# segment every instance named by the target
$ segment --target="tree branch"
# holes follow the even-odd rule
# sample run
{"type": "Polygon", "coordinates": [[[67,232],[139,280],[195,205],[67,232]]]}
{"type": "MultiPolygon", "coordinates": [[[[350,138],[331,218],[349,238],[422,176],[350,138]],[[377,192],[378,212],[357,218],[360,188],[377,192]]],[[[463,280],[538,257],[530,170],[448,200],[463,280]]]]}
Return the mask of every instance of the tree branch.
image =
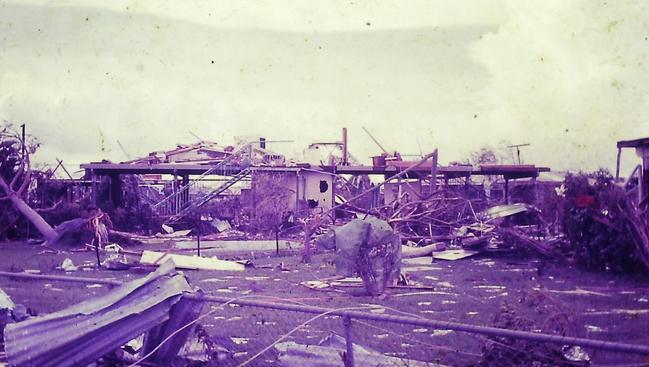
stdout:
{"type": "Polygon", "coordinates": [[[34,209],[39,213],[45,213],[53,211],[57,209],[63,202],[63,200],[59,200],[52,206],[48,208],[40,208],[34,209]]]}
{"type": "Polygon", "coordinates": [[[28,188],[31,181],[31,178],[32,172],[29,168],[24,178],[23,182],[17,192],[16,191],[17,195],[22,196],[26,190],[28,188]]]}
{"type": "Polygon", "coordinates": [[[20,187],[17,192],[18,196],[22,196],[23,194],[29,186],[31,179],[32,173],[29,155],[27,152],[22,162],[26,162],[27,167],[26,168],[26,172],[24,176],[23,181],[20,187]]]}
{"type": "Polygon", "coordinates": [[[2,188],[8,198],[9,194],[10,196],[11,190],[2,176],[0,176],[0,188],[2,188]]]}
{"type": "Polygon", "coordinates": [[[13,190],[14,186],[15,186],[19,179],[23,174],[25,164],[25,160],[21,160],[20,164],[15,172],[14,176],[8,185],[11,190],[13,190]]]}

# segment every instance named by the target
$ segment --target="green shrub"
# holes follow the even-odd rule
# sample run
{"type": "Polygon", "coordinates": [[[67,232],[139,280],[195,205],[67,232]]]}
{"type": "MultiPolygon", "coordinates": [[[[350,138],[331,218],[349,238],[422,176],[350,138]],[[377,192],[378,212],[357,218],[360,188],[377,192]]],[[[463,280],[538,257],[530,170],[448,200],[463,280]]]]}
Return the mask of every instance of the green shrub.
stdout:
{"type": "Polygon", "coordinates": [[[629,219],[629,211],[633,210],[632,205],[623,188],[614,184],[613,178],[607,170],[600,170],[590,174],[580,173],[567,175],[564,184],[565,189],[564,214],[562,222],[563,230],[571,245],[575,261],[579,265],[587,269],[625,273],[647,272],[647,268],[638,249],[637,239],[634,235],[635,228],[629,219]]]}

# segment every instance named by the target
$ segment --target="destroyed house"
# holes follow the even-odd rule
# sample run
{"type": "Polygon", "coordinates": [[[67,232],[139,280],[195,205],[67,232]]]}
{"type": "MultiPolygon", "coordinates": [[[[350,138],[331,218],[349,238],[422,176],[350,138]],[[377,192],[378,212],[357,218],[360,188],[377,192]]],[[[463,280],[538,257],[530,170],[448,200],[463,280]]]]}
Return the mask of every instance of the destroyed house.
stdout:
{"type": "MultiPolygon", "coordinates": [[[[93,203],[97,201],[97,188],[100,181],[108,183],[114,207],[120,207],[121,175],[139,175],[141,189],[146,188],[146,194],[155,213],[167,223],[179,222],[206,205],[226,197],[237,196],[253,221],[262,222],[265,215],[284,217],[291,214],[326,213],[347,199],[337,190],[338,177],[356,177],[395,178],[377,190],[369,190],[365,206],[374,207],[401,201],[420,200],[440,188],[469,191],[476,188],[471,176],[498,176],[504,180],[502,198],[504,202],[509,202],[509,181],[525,178],[534,180],[540,173],[550,169],[530,165],[493,165],[476,168],[468,165],[439,166],[435,157],[433,161],[404,161],[395,156],[391,159],[375,159],[372,166],[358,165],[355,159],[350,160],[344,132],[342,142],[327,143],[343,153],[342,158],[321,160],[320,164],[300,163],[286,163],[284,156],[266,149],[266,140],[262,138],[235,148],[229,147],[222,148],[214,143],[201,142],[193,145],[179,145],[176,149],[160,153],[152,153],[149,157],[116,164],[107,162],[85,164],[81,166],[86,172],[86,180],[90,182],[93,203]],[[156,179],[144,180],[141,175],[151,178],[156,179]]],[[[345,195],[354,195],[363,190],[362,184],[345,195]]]]}
{"type": "Polygon", "coordinates": [[[178,144],[176,148],[171,150],[151,152],[148,156],[128,161],[122,163],[130,163],[135,164],[146,163],[150,164],[165,163],[179,163],[183,162],[206,163],[218,162],[223,160],[230,155],[233,149],[231,146],[223,147],[214,142],[202,141],[198,143],[190,145],[178,144]]]}

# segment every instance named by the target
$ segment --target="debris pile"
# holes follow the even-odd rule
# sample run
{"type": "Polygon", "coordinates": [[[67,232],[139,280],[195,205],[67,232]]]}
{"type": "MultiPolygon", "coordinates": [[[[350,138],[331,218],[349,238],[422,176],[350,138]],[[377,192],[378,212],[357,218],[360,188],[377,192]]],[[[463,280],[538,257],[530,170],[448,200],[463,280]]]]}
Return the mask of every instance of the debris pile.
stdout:
{"type": "Polygon", "coordinates": [[[87,244],[101,248],[108,243],[108,232],[112,225],[110,217],[99,209],[96,214],[88,218],[78,218],[67,221],[60,224],[53,229],[57,235],[47,241],[47,245],[51,247],[63,247],[78,246],[83,244],[87,244]]]}
{"type": "Polygon", "coordinates": [[[479,210],[487,205],[484,201],[469,199],[457,193],[441,190],[436,192],[427,199],[419,200],[368,211],[364,218],[380,218],[388,223],[406,244],[403,248],[404,257],[427,256],[443,250],[496,251],[518,248],[544,257],[555,258],[559,256],[556,246],[563,237],[551,234],[551,226],[544,222],[539,209],[527,204],[496,205],[479,210]]]}
{"type": "Polygon", "coordinates": [[[570,249],[577,264],[589,269],[616,272],[649,272],[649,218],[645,209],[640,208],[627,194],[625,190],[613,183],[613,178],[607,171],[599,171],[592,175],[581,174],[567,175],[563,192],[565,197],[564,206],[563,229],[571,245],[570,249]]]}
{"type": "MultiPolygon", "coordinates": [[[[345,338],[335,334],[331,334],[324,338],[316,345],[306,345],[293,342],[285,342],[276,344],[275,349],[279,352],[278,359],[281,366],[286,367],[319,367],[348,365],[345,357],[347,348],[345,338]]],[[[353,350],[355,358],[355,365],[362,366],[398,366],[402,367],[411,366],[415,367],[422,366],[442,366],[439,364],[389,356],[385,355],[375,350],[363,347],[353,343],[353,350]]]]}

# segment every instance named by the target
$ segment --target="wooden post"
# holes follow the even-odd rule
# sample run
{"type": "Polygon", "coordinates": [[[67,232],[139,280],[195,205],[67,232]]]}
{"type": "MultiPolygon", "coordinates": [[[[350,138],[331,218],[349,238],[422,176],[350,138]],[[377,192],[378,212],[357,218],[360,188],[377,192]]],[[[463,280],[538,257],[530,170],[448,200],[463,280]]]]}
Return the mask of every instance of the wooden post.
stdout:
{"type": "MultiPolygon", "coordinates": [[[[401,201],[400,201],[402,194],[402,179],[400,176],[397,180],[397,193],[396,200],[398,205],[401,205],[401,201]]],[[[385,203],[386,205],[389,203],[385,203]]],[[[385,191],[385,188],[384,189],[385,191]]]]}
{"type": "Polygon", "coordinates": [[[347,367],[355,367],[355,362],[353,345],[352,332],[351,328],[352,326],[352,322],[351,317],[347,316],[343,317],[343,322],[345,330],[346,349],[345,358],[346,356],[344,365],[347,367]]]}
{"type": "Polygon", "coordinates": [[[342,131],[343,156],[342,165],[346,166],[349,164],[348,157],[348,141],[347,128],[343,128],[342,131]]]}
{"type": "Polygon", "coordinates": [[[434,193],[436,191],[437,187],[437,175],[438,169],[437,171],[438,159],[438,150],[437,148],[434,150],[434,154],[432,158],[431,171],[431,177],[430,181],[429,190],[430,194],[434,193]]]}
{"type": "Polygon", "coordinates": [[[306,263],[310,263],[312,253],[311,244],[310,246],[311,234],[311,230],[310,226],[308,222],[308,218],[305,218],[304,223],[304,247],[303,251],[302,262],[306,263]]]}
{"type": "Polygon", "coordinates": [[[91,192],[92,190],[91,197],[91,202],[93,206],[97,206],[97,194],[98,196],[97,187],[97,181],[94,169],[90,169],[91,183],[91,192]]]}
{"type": "Polygon", "coordinates": [[[183,175],[182,178],[182,182],[183,192],[181,196],[181,207],[184,207],[183,208],[189,203],[190,199],[190,194],[188,184],[189,186],[189,175],[183,175]]]}
{"type": "Polygon", "coordinates": [[[173,206],[173,212],[174,214],[178,214],[179,210],[179,204],[178,195],[177,195],[179,183],[178,178],[177,171],[176,169],[173,170],[172,193],[174,195],[173,206]]]}
{"type": "Polygon", "coordinates": [[[295,208],[294,213],[296,213],[296,214],[300,212],[299,201],[300,203],[300,189],[299,191],[300,185],[300,177],[299,170],[295,172],[296,186],[295,193],[296,197],[295,202],[295,208]]]}
{"type": "Polygon", "coordinates": [[[101,263],[99,251],[99,245],[100,245],[98,237],[93,240],[95,247],[95,251],[97,263],[97,268],[101,268],[101,263]]]}
{"type": "Polygon", "coordinates": [[[615,175],[616,181],[619,180],[620,167],[621,155],[621,148],[618,148],[616,164],[616,177],[615,175]]]}
{"type": "Polygon", "coordinates": [[[119,174],[114,173],[110,175],[110,187],[109,191],[110,199],[114,207],[120,207],[122,204],[122,185],[121,178],[119,174]]]}
{"type": "Polygon", "coordinates": [[[258,179],[259,176],[257,171],[253,170],[251,173],[251,203],[250,220],[252,225],[255,230],[257,229],[256,216],[256,183],[258,179]]]}
{"type": "Polygon", "coordinates": [[[538,182],[537,177],[538,179],[538,173],[532,177],[533,187],[533,195],[534,205],[537,205],[539,201],[538,192],[538,182]]]}
{"type": "Polygon", "coordinates": [[[21,159],[23,159],[24,160],[26,156],[26,124],[22,124],[21,127],[21,159]]]}
{"type": "Polygon", "coordinates": [[[276,250],[276,255],[278,258],[280,254],[279,243],[279,229],[277,225],[275,227],[275,232],[276,250]]]}
{"type": "MultiPolygon", "coordinates": [[[[331,195],[331,203],[332,207],[336,205],[336,178],[338,176],[333,176],[332,180],[331,189],[332,194],[331,195]]],[[[335,224],[337,218],[336,211],[335,209],[332,213],[333,219],[333,224],[335,224]]],[[[334,174],[336,174],[336,169],[334,166],[334,174]]]]}
{"type": "Polygon", "coordinates": [[[647,198],[649,195],[649,147],[641,147],[642,155],[642,161],[643,159],[641,174],[641,198],[639,204],[643,207],[645,207],[647,198]]]}
{"type": "Polygon", "coordinates": [[[196,229],[197,235],[197,256],[201,257],[201,247],[200,240],[201,230],[202,220],[200,212],[201,211],[197,211],[196,229]]]}

